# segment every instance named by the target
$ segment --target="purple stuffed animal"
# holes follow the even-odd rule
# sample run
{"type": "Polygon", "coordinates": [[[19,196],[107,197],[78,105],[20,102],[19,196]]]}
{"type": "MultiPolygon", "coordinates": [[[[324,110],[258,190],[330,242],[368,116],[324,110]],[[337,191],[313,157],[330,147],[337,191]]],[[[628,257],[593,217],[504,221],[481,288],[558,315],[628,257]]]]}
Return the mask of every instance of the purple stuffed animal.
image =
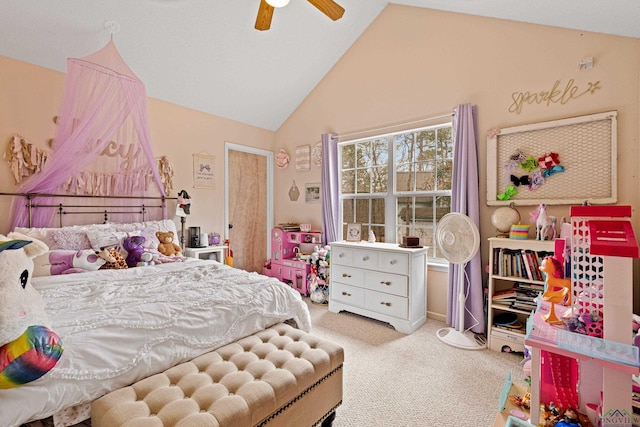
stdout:
{"type": "Polygon", "coordinates": [[[127,253],[126,262],[129,267],[135,267],[141,262],[145,249],[143,246],[146,241],[146,237],[139,235],[135,235],[126,237],[123,242],[123,246],[127,253]]]}

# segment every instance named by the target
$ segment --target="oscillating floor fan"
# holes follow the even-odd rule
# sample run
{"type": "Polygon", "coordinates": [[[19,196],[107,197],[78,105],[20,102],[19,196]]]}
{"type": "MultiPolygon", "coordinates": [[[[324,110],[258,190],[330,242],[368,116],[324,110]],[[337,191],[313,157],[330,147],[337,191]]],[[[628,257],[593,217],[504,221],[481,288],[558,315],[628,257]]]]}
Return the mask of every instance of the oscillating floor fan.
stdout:
{"type": "Polygon", "coordinates": [[[440,340],[454,347],[469,350],[476,350],[483,349],[487,346],[478,342],[473,336],[469,336],[464,328],[465,308],[466,299],[465,290],[465,265],[476,255],[480,245],[480,236],[476,224],[467,216],[461,213],[450,213],[442,217],[438,224],[436,231],[436,241],[440,251],[446,260],[453,264],[458,264],[462,266],[459,273],[458,294],[458,313],[459,317],[457,329],[449,327],[439,329],[436,334],[440,340]]]}

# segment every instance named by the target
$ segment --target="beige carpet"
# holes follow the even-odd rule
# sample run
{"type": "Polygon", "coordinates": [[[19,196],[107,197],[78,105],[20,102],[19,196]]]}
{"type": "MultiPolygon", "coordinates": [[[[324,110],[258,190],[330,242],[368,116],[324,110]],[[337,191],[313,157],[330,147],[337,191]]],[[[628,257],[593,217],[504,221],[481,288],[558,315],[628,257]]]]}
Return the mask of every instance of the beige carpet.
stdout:
{"type": "Polygon", "coordinates": [[[485,350],[472,351],[453,348],[442,342],[436,337],[436,330],[447,325],[430,319],[413,334],[407,335],[397,332],[387,324],[345,312],[338,314],[329,312],[327,306],[310,303],[307,299],[312,314],[312,333],[341,345],[345,350],[344,383],[344,397],[333,426],[338,427],[368,427],[379,426],[392,427],[491,426],[496,415],[499,404],[499,395],[507,375],[512,370],[514,381],[522,383],[521,356],[485,350]]]}

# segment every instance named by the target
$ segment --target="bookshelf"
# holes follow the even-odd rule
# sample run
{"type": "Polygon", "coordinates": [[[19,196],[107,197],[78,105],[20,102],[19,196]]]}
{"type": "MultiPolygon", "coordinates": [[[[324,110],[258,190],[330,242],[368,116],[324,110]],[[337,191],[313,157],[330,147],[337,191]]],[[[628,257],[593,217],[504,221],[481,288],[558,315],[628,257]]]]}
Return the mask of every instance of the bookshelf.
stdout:
{"type": "Polygon", "coordinates": [[[542,292],[544,287],[544,280],[538,268],[540,262],[544,256],[553,254],[554,246],[554,241],[526,240],[495,237],[488,239],[490,243],[487,309],[487,331],[488,347],[495,351],[524,352],[524,344],[526,321],[530,314],[536,308],[533,298],[537,295],[538,291],[542,292]]]}

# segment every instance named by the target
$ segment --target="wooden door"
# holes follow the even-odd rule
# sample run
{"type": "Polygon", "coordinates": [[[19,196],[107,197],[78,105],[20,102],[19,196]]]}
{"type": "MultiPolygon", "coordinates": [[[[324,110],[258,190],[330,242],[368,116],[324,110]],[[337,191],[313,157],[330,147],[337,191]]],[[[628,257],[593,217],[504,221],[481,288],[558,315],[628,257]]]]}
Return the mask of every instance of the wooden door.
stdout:
{"type": "Polygon", "coordinates": [[[227,157],[227,168],[226,191],[228,203],[227,224],[232,227],[228,229],[228,236],[233,254],[233,266],[248,271],[261,273],[264,263],[269,255],[267,250],[270,214],[268,208],[271,204],[269,200],[272,195],[269,160],[272,162],[272,157],[260,151],[233,145],[229,145],[226,151],[227,157]]]}

